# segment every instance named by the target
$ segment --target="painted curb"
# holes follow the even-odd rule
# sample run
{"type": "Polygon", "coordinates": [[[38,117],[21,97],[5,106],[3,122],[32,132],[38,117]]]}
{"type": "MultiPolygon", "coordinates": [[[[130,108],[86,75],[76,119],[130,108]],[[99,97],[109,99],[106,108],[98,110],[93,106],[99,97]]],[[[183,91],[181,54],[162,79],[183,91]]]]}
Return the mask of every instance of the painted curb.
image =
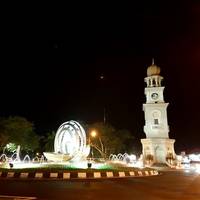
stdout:
{"type": "Polygon", "coordinates": [[[12,171],[6,172],[1,172],[0,170],[0,178],[3,179],[7,179],[11,180],[14,179],[33,180],[31,179],[38,180],[61,180],[80,179],[91,179],[110,178],[121,178],[136,177],[155,176],[160,174],[157,170],[151,170],[149,171],[107,171],[101,172],[103,171],[89,172],[29,172],[16,172],[12,171]]]}

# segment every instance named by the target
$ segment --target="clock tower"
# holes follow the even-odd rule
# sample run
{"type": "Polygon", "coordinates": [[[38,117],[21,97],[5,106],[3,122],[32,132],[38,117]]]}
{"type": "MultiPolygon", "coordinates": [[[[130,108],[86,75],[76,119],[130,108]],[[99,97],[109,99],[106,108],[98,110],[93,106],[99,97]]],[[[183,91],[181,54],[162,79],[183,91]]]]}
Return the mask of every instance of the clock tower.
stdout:
{"type": "Polygon", "coordinates": [[[168,103],[165,102],[163,93],[164,91],[164,86],[162,86],[162,82],[163,78],[160,74],[160,67],[154,64],[154,59],[152,65],[148,67],[147,72],[147,76],[145,79],[146,85],[145,92],[146,98],[146,102],[143,106],[144,116],[145,114],[145,120],[144,131],[146,135],[146,139],[141,139],[142,144],[143,148],[143,157],[145,161],[150,159],[155,163],[166,163],[166,158],[172,157],[175,158],[174,145],[175,139],[169,139],[169,129],[167,117],[167,111],[168,103]]]}

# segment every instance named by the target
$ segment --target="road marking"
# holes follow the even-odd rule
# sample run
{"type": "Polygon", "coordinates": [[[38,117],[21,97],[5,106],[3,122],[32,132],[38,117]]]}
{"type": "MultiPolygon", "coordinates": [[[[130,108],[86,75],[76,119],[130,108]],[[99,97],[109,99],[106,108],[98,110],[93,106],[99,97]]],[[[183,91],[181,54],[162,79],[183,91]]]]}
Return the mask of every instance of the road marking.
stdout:
{"type": "Polygon", "coordinates": [[[84,172],[78,172],[78,178],[86,178],[86,173],[84,172]]]}
{"type": "Polygon", "coordinates": [[[99,172],[94,172],[94,178],[101,178],[101,173],[99,172]]]}
{"type": "Polygon", "coordinates": [[[50,173],[50,178],[57,178],[58,177],[58,173],[50,173]]]}
{"type": "Polygon", "coordinates": [[[113,177],[113,172],[106,172],[107,177],[113,177]]]}
{"type": "Polygon", "coordinates": [[[63,173],[63,179],[69,179],[70,177],[70,173],[63,173]]]}
{"type": "Polygon", "coordinates": [[[117,172],[119,173],[119,177],[125,177],[125,172],[117,172]]]}
{"type": "Polygon", "coordinates": [[[11,178],[15,176],[13,175],[16,173],[12,172],[8,172],[7,174],[7,178],[11,178]]]}
{"type": "Polygon", "coordinates": [[[29,200],[38,199],[36,197],[32,197],[20,196],[10,196],[4,195],[0,195],[0,198],[7,199],[5,198],[9,199],[18,200],[18,199],[29,200]]]}
{"type": "Polygon", "coordinates": [[[20,178],[27,178],[28,177],[28,173],[20,173],[20,178]]]}
{"type": "Polygon", "coordinates": [[[131,171],[129,172],[130,176],[135,176],[135,172],[133,171],[131,171]]]}
{"type": "Polygon", "coordinates": [[[43,177],[43,173],[36,173],[35,176],[35,178],[42,178],[43,177]]]}

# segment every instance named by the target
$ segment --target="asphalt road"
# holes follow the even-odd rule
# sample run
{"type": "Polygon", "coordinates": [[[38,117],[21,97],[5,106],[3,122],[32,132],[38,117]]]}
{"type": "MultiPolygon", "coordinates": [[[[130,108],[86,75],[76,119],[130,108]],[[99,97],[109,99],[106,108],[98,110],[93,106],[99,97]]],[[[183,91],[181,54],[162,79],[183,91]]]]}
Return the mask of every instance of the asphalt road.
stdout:
{"type": "Polygon", "coordinates": [[[103,200],[107,199],[136,200],[164,200],[162,199],[171,200],[200,200],[200,175],[195,173],[177,172],[163,172],[163,174],[159,176],[149,177],[132,178],[110,179],[104,180],[70,181],[26,181],[0,180],[0,195],[25,196],[33,197],[37,197],[37,199],[52,199],[83,200],[88,199],[96,200],[100,199],[103,200]]]}

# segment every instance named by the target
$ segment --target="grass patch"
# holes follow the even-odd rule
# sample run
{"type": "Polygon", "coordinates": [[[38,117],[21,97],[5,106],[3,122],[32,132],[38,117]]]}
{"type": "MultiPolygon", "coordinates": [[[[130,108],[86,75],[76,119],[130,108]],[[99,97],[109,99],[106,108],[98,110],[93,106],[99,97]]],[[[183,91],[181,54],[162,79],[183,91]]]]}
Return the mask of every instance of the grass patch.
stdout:
{"type": "MultiPolygon", "coordinates": [[[[74,171],[83,172],[90,172],[109,171],[115,172],[118,171],[148,171],[152,169],[148,168],[140,168],[128,167],[124,165],[120,164],[116,164],[110,163],[102,165],[101,165],[97,168],[87,168],[85,169],[81,168],[77,168],[73,163],[69,164],[50,164],[46,163],[48,164],[43,164],[42,166],[36,167],[37,166],[31,167],[26,167],[26,165],[23,166],[23,168],[16,168],[14,163],[14,167],[10,169],[11,168],[5,168],[5,164],[0,167],[0,171],[3,172],[7,172],[12,171],[20,173],[21,172],[59,172],[76,172],[74,171]]],[[[91,166],[94,167],[94,165],[91,166]]],[[[16,166],[17,167],[17,163],[16,166]]],[[[85,167],[87,167],[86,165],[85,167]]]]}

